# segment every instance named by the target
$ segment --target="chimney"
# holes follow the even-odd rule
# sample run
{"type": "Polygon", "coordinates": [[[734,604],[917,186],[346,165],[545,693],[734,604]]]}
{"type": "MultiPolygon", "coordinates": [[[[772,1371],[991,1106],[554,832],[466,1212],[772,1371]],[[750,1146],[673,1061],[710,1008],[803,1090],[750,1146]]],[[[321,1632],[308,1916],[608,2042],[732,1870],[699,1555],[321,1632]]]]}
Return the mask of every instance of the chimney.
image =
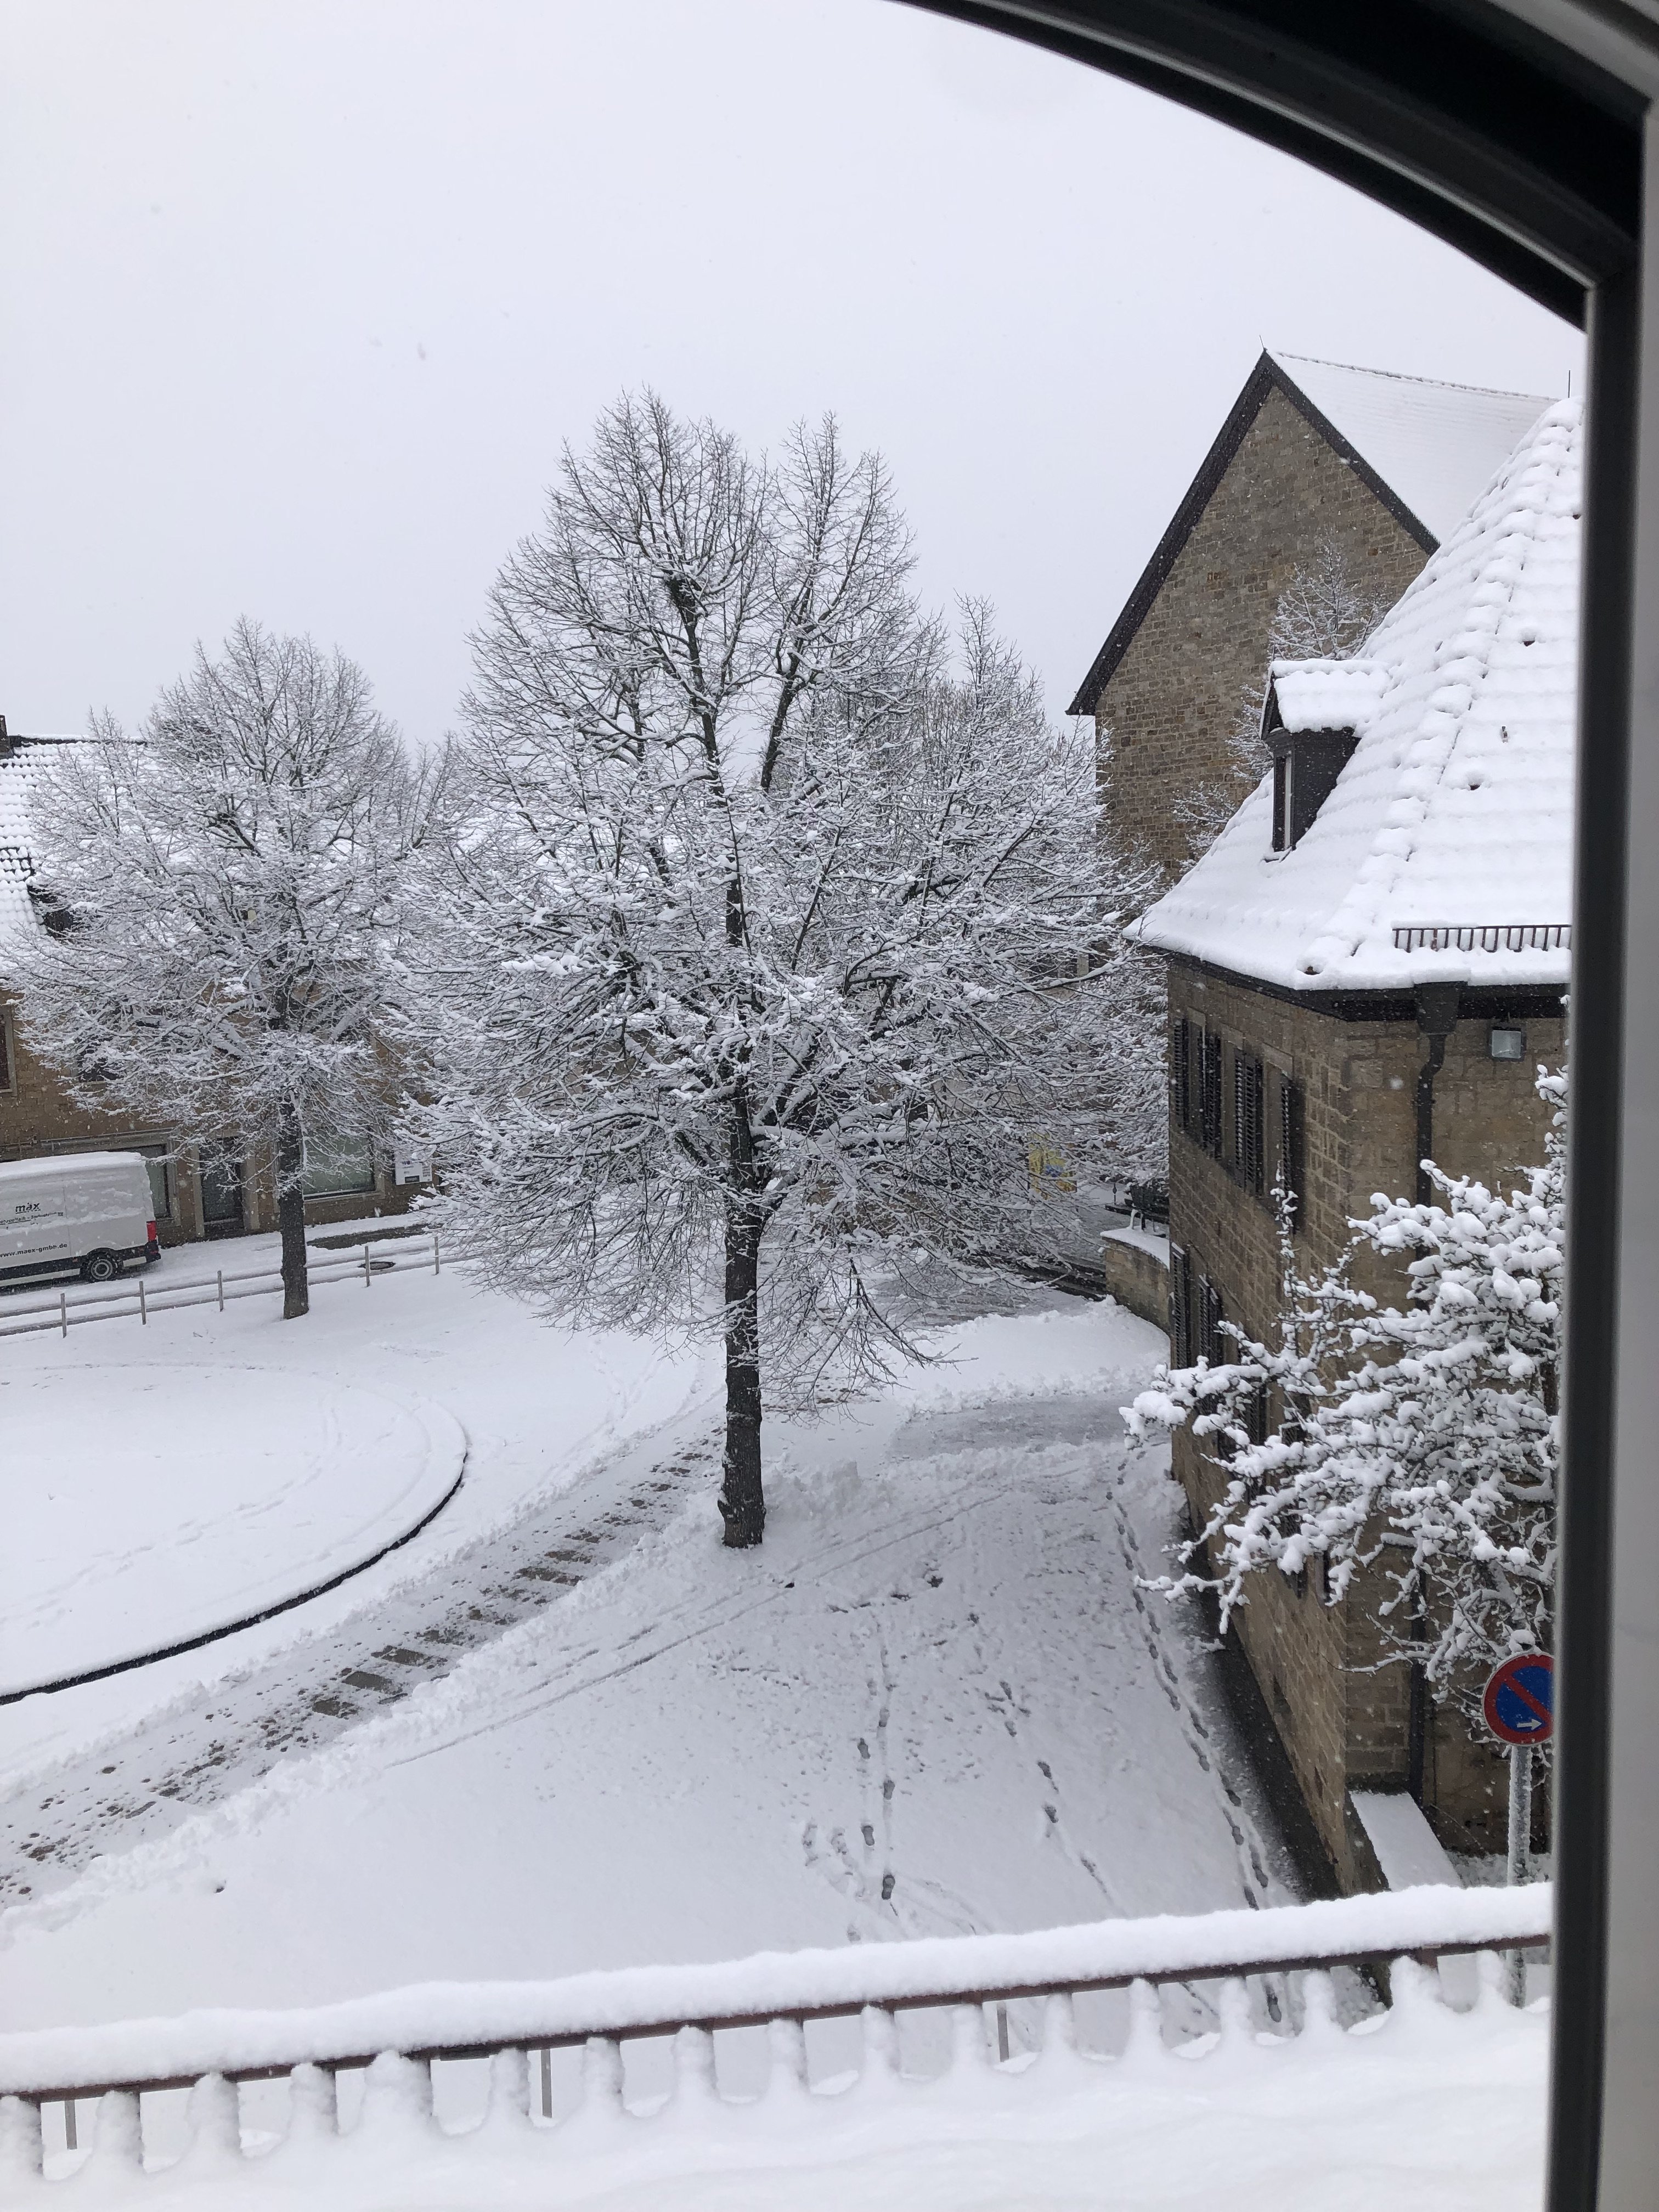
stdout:
{"type": "Polygon", "coordinates": [[[3,714],[0,714],[0,757],[5,757],[12,748],[7,728],[6,720],[3,714]]]}

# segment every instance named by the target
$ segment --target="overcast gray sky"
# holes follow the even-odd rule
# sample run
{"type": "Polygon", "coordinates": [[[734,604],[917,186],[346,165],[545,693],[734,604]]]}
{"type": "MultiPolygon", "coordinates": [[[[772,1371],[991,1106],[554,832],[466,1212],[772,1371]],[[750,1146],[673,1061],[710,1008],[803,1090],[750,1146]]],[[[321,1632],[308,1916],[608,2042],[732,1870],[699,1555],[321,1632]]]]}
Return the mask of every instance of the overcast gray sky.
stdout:
{"type": "Polygon", "coordinates": [[[136,718],[201,636],[216,641],[240,611],[337,643],[368,668],[384,706],[420,741],[450,724],[487,583],[515,539],[535,523],[560,451],[622,387],[644,383],[764,444],[797,416],[836,409],[852,440],[884,451],[918,536],[927,592],[987,593],[1063,708],[1262,343],[1415,374],[1557,394],[1580,369],[1578,334],[1413,228],[1284,158],[1102,75],[877,0],[3,0],[1,349],[0,706],[15,729],[76,729],[94,705],[136,718]]]}

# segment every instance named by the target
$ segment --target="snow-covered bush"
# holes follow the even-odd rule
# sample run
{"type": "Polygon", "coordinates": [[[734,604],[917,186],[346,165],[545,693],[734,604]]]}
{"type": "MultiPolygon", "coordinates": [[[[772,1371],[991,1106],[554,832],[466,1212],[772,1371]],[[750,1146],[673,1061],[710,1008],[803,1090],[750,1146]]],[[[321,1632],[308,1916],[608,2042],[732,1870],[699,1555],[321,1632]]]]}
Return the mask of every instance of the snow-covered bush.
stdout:
{"type": "Polygon", "coordinates": [[[370,1132],[386,1121],[392,1087],[383,1054],[402,871],[420,832],[434,780],[412,771],[393,728],[374,710],[368,678],[350,660],[242,621],[214,660],[198,646],[191,671],[162,694],[136,738],[100,716],[88,742],[61,747],[31,787],[31,827],[40,872],[33,889],[46,924],[7,952],[29,1043],[89,1106],[120,1106],[156,1125],[187,1131],[207,1164],[241,1159],[251,1143],[264,1146],[273,1167],[282,1237],[286,1317],[307,1310],[302,1185],[304,1145],[370,1132]]]}
{"type": "Polygon", "coordinates": [[[495,585],[466,710],[453,851],[431,875],[425,980],[445,1095],[425,1124],[447,1159],[449,1197],[502,1285],[598,1321],[715,1328],[726,1345],[727,1435],[721,1508],[730,1544],[761,1540],[762,1346],[769,1400],[805,1405],[913,1354],[910,1292],[947,1273],[1050,1254],[1066,1205],[1030,1171],[1034,1146],[1083,1165],[1110,1101],[1130,1170],[1160,1120],[1158,1029],[1139,1012],[1141,972],[1110,917],[1126,900],[1103,869],[1089,748],[1049,727],[1037,685],[976,607],[966,609],[959,657],[910,595],[908,537],[878,459],[849,459],[832,422],[796,433],[770,462],[647,394],[608,410],[586,454],[567,453],[542,531],[519,547],[495,585]]]}
{"type": "Polygon", "coordinates": [[[1543,1162],[1506,1194],[1432,1170],[1437,1200],[1424,1205],[1378,1196],[1340,1261],[1315,1282],[1296,1278],[1286,1237],[1285,1317],[1279,1345],[1269,1348],[1224,1323],[1238,1345],[1237,1360],[1168,1372],[1125,1413],[1134,1431],[1186,1425],[1226,1462],[1227,1485],[1200,1535],[1184,1549],[1187,1572],[1170,1587],[1215,1589],[1224,1615],[1248,1601],[1249,1576],[1272,1567],[1290,1577],[1316,1566],[1328,1604],[1340,1602],[1365,1569],[1384,1638],[1398,1656],[1420,1660],[1437,1692],[1472,1708],[1489,1666],[1511,1652],[1548,1648],[1555,1562],[1564,1213],[1562,1132],[1564,1079],[1540,1069],[1539,1091],[1556,1108],[1543,1162]],[[1390,1306],[1355,1285],[1354,1261],[1364,1250],[1406,1266],[1408,1302],[1390,1306]],[[1279,1416],[1265,1436],[1264,1407],[1279,1416]]]}

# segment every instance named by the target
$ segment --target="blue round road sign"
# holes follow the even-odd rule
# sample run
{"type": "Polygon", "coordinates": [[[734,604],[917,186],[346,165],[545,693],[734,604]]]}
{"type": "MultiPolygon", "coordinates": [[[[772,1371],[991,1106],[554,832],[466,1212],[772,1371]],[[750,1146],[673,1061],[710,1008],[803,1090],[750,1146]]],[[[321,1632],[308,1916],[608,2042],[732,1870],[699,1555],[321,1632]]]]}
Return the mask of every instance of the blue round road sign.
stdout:
{"type": "Polygon", "coordinates": [[[1484,1716],[1490,1729],[1503,1741],[1510,1744],[1534,1744],[1547,1741],[1553,1731],[1553,1658],[1549,1654],[1527,1653],[1510,1657],[1496,1668],[1486,1685],[1483,1699],[1484,1716]]]}

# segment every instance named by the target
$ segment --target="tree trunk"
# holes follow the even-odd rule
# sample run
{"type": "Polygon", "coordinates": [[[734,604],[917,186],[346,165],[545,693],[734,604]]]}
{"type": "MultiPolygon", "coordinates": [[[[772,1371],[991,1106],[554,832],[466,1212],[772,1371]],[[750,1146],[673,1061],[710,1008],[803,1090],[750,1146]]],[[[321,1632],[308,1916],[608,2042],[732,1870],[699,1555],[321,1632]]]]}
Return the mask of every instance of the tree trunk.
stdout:
{"type": "Polygon", "coordinates": [[[277,1209],[281,1243],[281,1267],[283,1288],[283,1319],[306,1316],[309,1310],[307,1259],[305,1237],[304,1200],[301,1182],[302,1166],[302,1139],[298,1114],[291,1105],[284,1105],[279,1111],[276,1150],[277,1209]]]}
{"type": "Polygon", "coordinates": [[[719,1503],[725,1526],[724,1542],[727,1547],[750,1547],[762,1543],[765,1518],[761,1449],[762,1396],[759,1363],[757,1285],[761,1224],[742,1197],[732,1194],[727,1200],[725,1263],[726,1420],[722,1488],[719,1503]]]}

